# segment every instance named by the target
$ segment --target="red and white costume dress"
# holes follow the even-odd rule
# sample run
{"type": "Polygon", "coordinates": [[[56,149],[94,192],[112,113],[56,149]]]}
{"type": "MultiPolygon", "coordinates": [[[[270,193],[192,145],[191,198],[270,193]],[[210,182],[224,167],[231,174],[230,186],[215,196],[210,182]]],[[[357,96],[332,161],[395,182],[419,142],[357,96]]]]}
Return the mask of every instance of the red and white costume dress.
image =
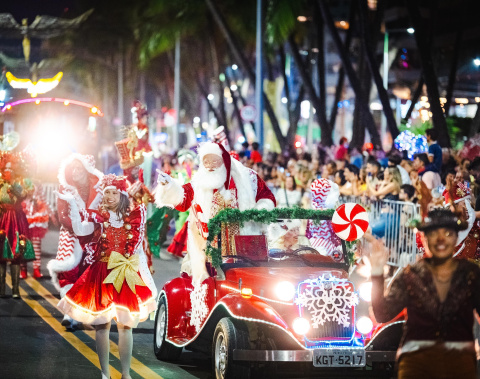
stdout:
{"type": "MultiPolygon", "coordinates": [[[[35,253],[35,259],[33,263],[34,272],[34,276],[38,277],[40,273],[39,271],[41,267],[41,241],[45,236],[48,230],[49,216],[51,209],[46,201],[43,193],[43,189],[41,185],[35,185],[35,188],[33,196],[24,201],[23,205],[29,226],[30,235],[35,253]]],[[[26,270],[26,265],[22,264],[22,270],[26,270]]]]}
{"type": "MultiPolygon", "coordinates": [[[[59,242],[57,254],[55,259],[49,261],[47,265],[53,283],[59,292],[62,298],[84,271],[83,260],[85,256],[83,246],[91,241],[92,235],[82,236],[78,236],[74,233],[68,209],[68,203],[62,199],[58,199],[57,206],[59,221],[61,225],[59,237],[59,242]]],[[[59,170],[58,178],[60,185],[59,192],[63,194],[71,194],[74,198],[78,209],[97,209],[102,200],[103,195],[99,187],[100,181],[104,175],[95,168],[94,156],[77,154],[72,154],[63,162],[59,170]],[[88,178],[83,191],[75,185],[72,179],[72,163],[75,161],[80,162],[88,173],[88,178]]]]}
{"type": "Polygon", "coordinates": [[[148,267],[142,245],[145,233],[146,210],[145,205],[141,204],[122,220],[114,212],[82,211],[82,225],[86,222],[95,224],[95,237],[93,241],[86,245],[87,254],[92,257],[93,262],[85,271],[63,298],[58,305],[59,309],[74,319],[86,324],[97,325],[107,323],[114,319],[118,322],[130,327],[136,327],[138,323],[147,319],[150,313],[156,309],[156,289],[148,267]]]}

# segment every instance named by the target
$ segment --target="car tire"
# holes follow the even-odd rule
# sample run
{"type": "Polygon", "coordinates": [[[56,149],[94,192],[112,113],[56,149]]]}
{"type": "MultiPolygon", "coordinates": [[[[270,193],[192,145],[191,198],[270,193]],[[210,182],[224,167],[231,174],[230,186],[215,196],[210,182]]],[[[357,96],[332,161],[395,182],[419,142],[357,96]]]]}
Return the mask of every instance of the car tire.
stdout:
{"type": "Polygon", "coordinates": [[[173,361],[177,360],[180,356],[182,352],[182,348],[176,346],[172,344],[165,339],[166,335],[167,319],[167,306],[166,299],[164,295],[162,295],[159,300],[158,306],[155,319],[154,340],[154,352],[157,359],[164,361],[173,361]]]}
{"type": "Polygon", "coordinates": [[[248,349],[249,345],[248,330],[244,324],[233,319],[227,317],[220,320],[217,325],[214,334],[212,346],[212,361],[214,376],[217,379],[241,379],[250,378],[251,373],[250,366],[248,362],[233,360],[233,351],[236,349],[248,349]]]}

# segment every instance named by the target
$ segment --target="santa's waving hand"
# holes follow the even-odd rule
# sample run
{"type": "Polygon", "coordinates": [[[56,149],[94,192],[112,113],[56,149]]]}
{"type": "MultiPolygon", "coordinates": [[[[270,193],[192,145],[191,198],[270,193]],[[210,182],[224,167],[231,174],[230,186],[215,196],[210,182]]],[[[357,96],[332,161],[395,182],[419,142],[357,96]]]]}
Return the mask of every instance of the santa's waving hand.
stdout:
{"type": "Polygon", "coordinates": [[[182,271],[192,276],[194,285],[200,283],[208,276],[205,264],[206,259],[205,255],[206,239],[208,235],[207,222],[224,208],[235,208],[243,211],[249,209],[273,209],[276,205],[274,196],[260,177],[252,170],[245,167],[231,156],[220,143],[207,142],[200,146],[198,153],[200,160],[199,168],[192,178],[191,183],[181,185],[163,172],[159,172],[155,197],[157,207],[169,206],[181,211],[191,210],[188,220],[187,254],[182,265],[182,271]]]}

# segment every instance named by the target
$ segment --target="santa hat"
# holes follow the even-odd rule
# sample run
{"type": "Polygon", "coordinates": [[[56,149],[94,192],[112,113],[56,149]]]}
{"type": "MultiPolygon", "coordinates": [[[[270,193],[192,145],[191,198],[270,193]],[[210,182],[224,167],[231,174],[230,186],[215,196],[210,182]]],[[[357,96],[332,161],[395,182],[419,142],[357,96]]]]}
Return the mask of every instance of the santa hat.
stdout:
{"type": "Polygon", "coordinates": [[[338,200],[340,194],[338,185],[335,183],[325,178],[321,178],[316,180],[312,182],[311,187],[311,194],[312,204],[313,208],[317,209],[334,208],[338,200]]]}
{"type": "Polygon", "coordinates": [[[128,196],[127,188],[128,186],[127,180],[125,176],[117,176],[114,174],[109,174],[104,176],[103,177],[100,186],[101,189],[103,193],[108,189],[115,189],[119,191],[121,193],[127,196],[128,196]]]}
{"type": "Polygon", "coordinates": [[[230,155],[222,144],[215,142],[207,142],[202,144],[198,150],[198,154],[200,158],[200,165],[204,166],[203,165],[203,159],[205,155],[212,154],[221,157],[226,168],[227,173],[226,178],[225,184],[225,188],[228,189],[230,184],[231,172],[232,161],[230,155]]]}
{"type": "Polygon", "coordinates": [[[447,204],[452,200],[455,204],[465,199],[470,197],[471,191],[466,181],[454,181],[453,183],[453,187],[450,191],[446,189],[444,190],[443,195],[447,204]],[[451,199],[451,193],[453,198],[451,199]]]}

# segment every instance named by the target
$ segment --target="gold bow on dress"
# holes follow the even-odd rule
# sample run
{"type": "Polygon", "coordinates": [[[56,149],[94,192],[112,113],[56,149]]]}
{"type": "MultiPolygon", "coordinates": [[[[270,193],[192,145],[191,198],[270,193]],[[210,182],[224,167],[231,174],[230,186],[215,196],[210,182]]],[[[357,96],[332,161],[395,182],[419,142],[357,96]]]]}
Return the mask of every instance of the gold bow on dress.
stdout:
{"type": "Polygon", "coordinates": [[[117,252],[113,251],[110,256],[107,268],[112,270],[102,283],[112,283],[119,294],[125,279],[133,293],[136,293],[135,289],[135,285],[146,286],[146,285],[138,273],[139,265],[139,255],[134,254],[128,258],[117,252]]]}

